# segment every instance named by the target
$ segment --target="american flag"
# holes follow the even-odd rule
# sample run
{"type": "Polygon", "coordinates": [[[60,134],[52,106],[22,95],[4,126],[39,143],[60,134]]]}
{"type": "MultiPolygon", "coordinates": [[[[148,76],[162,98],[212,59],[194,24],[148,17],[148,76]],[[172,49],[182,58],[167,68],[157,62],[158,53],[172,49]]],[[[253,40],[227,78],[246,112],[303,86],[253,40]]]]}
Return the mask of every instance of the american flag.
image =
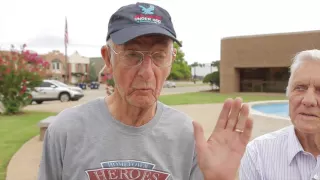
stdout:
{"type": "Polygon", "coordinates": [[[68,34],[68,30],[67,17],[65,20],[65,35],[64,39],[65,43],[64,41],[65,45],[66,46],[69,42],[68,34]]]}

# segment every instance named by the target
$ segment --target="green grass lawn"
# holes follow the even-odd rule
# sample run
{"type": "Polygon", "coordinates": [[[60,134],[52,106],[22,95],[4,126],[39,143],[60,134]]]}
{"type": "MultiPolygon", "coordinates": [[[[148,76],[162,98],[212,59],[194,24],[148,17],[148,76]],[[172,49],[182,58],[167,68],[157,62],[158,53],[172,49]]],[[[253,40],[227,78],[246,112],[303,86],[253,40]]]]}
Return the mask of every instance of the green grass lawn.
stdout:
{"type": "Polygon", "coordinates": [[[275,100],[284,100],[286,99],[285,95],[270,95],[266,94],[262,95],[252,94],[240,94],[242,93],[234,94],[222,94],[214,92],[197,92],[193,93],[188,93],[180,94],[166,95],[160,96],[159,100],[165,104],[170,105],[192,104],[202,104],[217,103],[221,103],[225,101],[225,99],[229,98],[242,97],[244,101],[245,102],[254,101],[275,100]]]}
{"type": "Polygon", "coordinates": [[[0,116],[0,180],[5,180],[6,172],[6,168],[11,158],[19,149],[25,142],[29,140],[33,137],[39,134],[39,127],[36,125],[39,121],[49,116],[54,115],[54,113],[36,112],[26,112],[25,114],[13,116],[0,116]]]}

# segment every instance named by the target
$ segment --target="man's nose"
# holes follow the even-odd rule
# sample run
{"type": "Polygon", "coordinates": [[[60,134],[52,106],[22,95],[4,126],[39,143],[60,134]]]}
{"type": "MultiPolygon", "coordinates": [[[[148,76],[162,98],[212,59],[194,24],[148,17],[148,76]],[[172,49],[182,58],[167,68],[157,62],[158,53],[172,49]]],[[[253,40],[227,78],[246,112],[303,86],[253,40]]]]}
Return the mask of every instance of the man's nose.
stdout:
{"type": "Polygon", "coordinates": [[[305,106],[317,106],[318,101],[317,100],[315,92],[313,88],[309,88],[307,92],[305,93],[303,97],[302,102],[305,106]]]}
{"type": "Polygon", "coordinates": [[[151,57],[149,55],[145,55],[143,60],[139,68],[139,70],[138,74],[146,80],[149,80],[153,75],[154,74],[153,69],[153,63],[151,57]]]}

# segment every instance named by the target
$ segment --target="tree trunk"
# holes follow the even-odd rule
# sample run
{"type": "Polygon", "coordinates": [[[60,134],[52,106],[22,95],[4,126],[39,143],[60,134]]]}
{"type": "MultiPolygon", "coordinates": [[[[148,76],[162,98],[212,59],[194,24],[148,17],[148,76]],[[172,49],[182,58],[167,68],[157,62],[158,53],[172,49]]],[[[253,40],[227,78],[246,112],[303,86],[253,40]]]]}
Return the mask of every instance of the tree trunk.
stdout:
{"type": "Polygon", "coordinates": [[[0,114],[3,114],[5,111],[5,109],[4,105],[0,102],[0,114]]]}

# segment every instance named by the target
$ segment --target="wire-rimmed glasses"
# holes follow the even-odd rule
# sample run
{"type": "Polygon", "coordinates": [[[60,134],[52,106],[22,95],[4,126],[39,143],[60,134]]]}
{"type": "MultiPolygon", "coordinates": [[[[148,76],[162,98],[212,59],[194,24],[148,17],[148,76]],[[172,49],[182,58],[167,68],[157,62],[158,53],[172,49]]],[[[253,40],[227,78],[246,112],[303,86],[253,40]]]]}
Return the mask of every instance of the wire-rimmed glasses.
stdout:
{"type": "MultiPolygon", "coordinates": [[[[147,51],[142,51],[128,50],[116,52],[110,45],[108,45],[113,52],[117,55],[119,55],[121,62],[125,64],[127,66],[133,67],[135,66],[139,66],[143,61],[146,54],[147,52],[152,61],[155,65],[162,68],[171,66],[172,61],[172,57],[170,57],[172,54],[164,52],[164,51],[153,52],[147,51]]],[[[172,53],[174,52],[172,51],[171,51],[172,53]]]]}

